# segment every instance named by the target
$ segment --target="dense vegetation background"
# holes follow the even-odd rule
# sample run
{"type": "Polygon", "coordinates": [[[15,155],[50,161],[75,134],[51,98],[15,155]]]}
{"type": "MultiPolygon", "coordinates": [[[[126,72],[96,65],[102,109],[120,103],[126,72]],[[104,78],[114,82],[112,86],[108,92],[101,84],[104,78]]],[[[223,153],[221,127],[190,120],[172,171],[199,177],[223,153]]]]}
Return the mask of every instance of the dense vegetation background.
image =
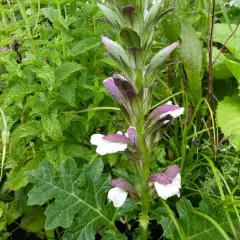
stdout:
{"type": "MultiPolygon", "coordinates": [[[[101,40],[101,34],[122,43],[118,31],[104,21],[103,15],[98,6],[98,1],[64,0],[3,0],[0,6],[0,104],[6,118],[7,128],[10,132],[10,143],[3,142],[3,154],[0,200],[0,239],[28,239],[28,235],[21,233],[20,228],[43,239],[99,239],[139,239],[138,216],[140,212],[139,205],[130,200],[122,208],[117,210],[107,204],[106,195],[109,177],[125,177],[131,182],[135,181],[134,171],[124,156],[116,154],[99,157],[90,143],[90,137],[94,132],[115,133],[117,129],[127,129],[124,119],[117,105],[111,99],[101,82],[117,70],[113,62],[104,55],[105,50],[101,40]],[[84,201],[88,202],[94,197],[99,199],[100,206],[95,215],[89,214],[84,204],[77,204],[72,197],[75,191],[81,191],[84,201]],[[93,187],[99,182],[106,184],[95,193],[93,187]],[[77,181],[79,189],[72,189],[73,181],[77,181]],[[118,233],[114,230],[114,222],[122,234],[118,233]],[[46,182],[51,182],[53,186],[44,185],[42,179],[46,182]],[[114,213],[114,218],[108,217],[109,213],[114,213]],[[35,191],[28,192],[35,187],[35,191]],[[62,189],[55,187],[61,185],[62,189]]],[[[151,154],[152,171],[163,169],[171,163],[178,163],[181,168],[182,180],[181,198],[171,198],[165,203],[156,200],[152,207],[149,239],[183,239],[179,231],[184,233],[185,239],[240,239],[239,193],[240,149],[240,101],[239,92],[240,70],[240,1],[171,0],[162,2],[161,12],[171,10],[157,22],[154,40],[151,50],[152,55],[173,42],[180,40],[181,45],[172,55],[165,68],[159,71],[158,79],[153,88],[153,107],[169,98],[185,108],[185,114],[183,118],[174,122],[151,154]]],[[[127,1],[116,1],[119,6],[137,3],[127,1]]],[[[0,129],[7,130],[2,117],[0,129]]],[[[99,1],[103,5],[112,8],[110,3],[99,1]]]]}

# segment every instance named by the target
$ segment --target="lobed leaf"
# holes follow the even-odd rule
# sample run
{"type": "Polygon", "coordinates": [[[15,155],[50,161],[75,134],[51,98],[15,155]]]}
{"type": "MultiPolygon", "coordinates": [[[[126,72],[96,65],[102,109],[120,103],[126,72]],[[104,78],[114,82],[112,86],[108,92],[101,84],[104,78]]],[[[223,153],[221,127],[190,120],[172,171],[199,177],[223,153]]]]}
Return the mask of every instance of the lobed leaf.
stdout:
{"type": "Polygon", "coordinates": [[[95,161],[90,165],[86,165],[81,170],[76,167],[76,163],[72,160],[68,160],[61,168],[59,173],[56,173],[54,166],[45,160],[40,166],[40,170],[27,172],[27,177],[28,181],[34,183],[34,187],[29,193],[28,205],[34,205],[36,204],[41,205],[54,198],[55,200],[51,203],[50,203],[45,212],[46,218],[46,229],[53,229],[59,226],[67,228],[62,239],[73,240],[88,240],[95,239],[95,235],[97,230],[105,226],[115,231],[114,219],[115,217],[115,210],[111,204],[105,205],[106,193],[109,187],[107,183],[110,179],[109,175],[102,175],[103,167],[103,162],[100,160],[95,161]]]}

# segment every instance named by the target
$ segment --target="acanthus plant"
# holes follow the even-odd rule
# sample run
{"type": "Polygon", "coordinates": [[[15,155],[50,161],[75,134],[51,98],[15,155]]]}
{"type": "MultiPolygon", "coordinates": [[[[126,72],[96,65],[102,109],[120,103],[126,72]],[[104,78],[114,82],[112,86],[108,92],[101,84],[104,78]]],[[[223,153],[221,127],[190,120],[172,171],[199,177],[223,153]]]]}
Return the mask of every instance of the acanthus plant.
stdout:
{"type": "Polygon", "coordinates": [[[118,208],[123,205],[128,195],[137,201],[141,202],[142,211],[139,218],[142,239],[148,239],[148,230],[150,205],[149,202],[157,195],[165,200],[169,197],[176,195],[180,196],[181,181],[180,170],[177,165],[170,165],[164,172],[156,173],[150,173],[150,154],[158,143],[163,133],[174,118],[181,116],[184,112],[184,108],[168,102],[158,107],[151,111],[152,90],[160,69],[164,67],[166,61],[174,50],[179,46],[180,42],[175,42],[158,52],[155,56],[151,57],[151,46],[153,41],[155,28],[157,22],[167,11],[161,12],[161,1],[157,1],[152,5],[140,3],[133,5],[119,6],[118,3],[112,5],[112,10],[104,6],[99,4],[99,7],[106,16],[106,21],[110,23],[119,34],[121,45],[103,35],[102,41],[107,51],[107,56],[109,56],[118,68],[119,72],[104,80],[103,83],[109,93],[118,103],[127,122],[130,126],[125,134],[119,131],[115,134],[110,134],[105,136],[101,134],[94,134],[91,138],[91,143],[98,146],[96,152],[102,155],[119,152],[124,152],[132,162],[140,178],[140,187],[133,186],[125,179],[122,178],[110,180],[109,184],[114,187],[108,191],[108,200],[113,202],[114,206],[118,208]]]}

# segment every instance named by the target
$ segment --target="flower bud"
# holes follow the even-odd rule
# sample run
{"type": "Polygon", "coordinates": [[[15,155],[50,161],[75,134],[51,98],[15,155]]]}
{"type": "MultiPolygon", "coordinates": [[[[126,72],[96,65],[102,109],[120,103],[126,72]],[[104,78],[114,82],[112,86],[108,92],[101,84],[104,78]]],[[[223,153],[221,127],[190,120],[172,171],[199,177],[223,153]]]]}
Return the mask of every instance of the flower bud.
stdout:
{"type": "Polygon", "coordinates": [[[2,144],[5,145],[9,144],[9,140],[10,134],[9,130],[7,128],[3,128],[5,129],[2,131],[2,144]]]}
{"type": "Polygon", "coordinates": [[[129,58],[127,53],[121,45],[104,36],[102,36],[102,41],[111,57],[117,61],[123,66],[130,66],[130,63],[129,58]]]}

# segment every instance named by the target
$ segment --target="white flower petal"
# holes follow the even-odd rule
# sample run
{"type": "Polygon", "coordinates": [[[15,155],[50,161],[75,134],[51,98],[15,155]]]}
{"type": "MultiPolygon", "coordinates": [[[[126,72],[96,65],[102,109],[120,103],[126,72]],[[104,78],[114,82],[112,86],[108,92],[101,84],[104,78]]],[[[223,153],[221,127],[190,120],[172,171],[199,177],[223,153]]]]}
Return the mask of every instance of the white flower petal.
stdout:
{"type": "Polygon", "coordinates": [[[91,137],[91,141],[90,139],[91,144],[96,145],[97,145],[102,142],[102,138],[105,136],[101,134],[93,134],[91,137]]]}
{"type": "Polygon", "coordinates": [[[181,188],[181,177],[179,172],[173,180],[171,184],[159,184],[158,182],[154,182],[154,185],[157,192],[158,196],[165,200],[168,198],[173,196],[176,195],[179,197],[180,197],[180,193],[179,189],[181,188]]]}
{"type": "Polygon", "coordinates": [[[179,108],[173,111],[169,111],[168,114],[170,114],[173,118],[177,118],[178,117],[184,113],[184,108],[182,107],[179,108]]]}
{"type": "Polygon", "coordinates": [[[100,144],[98,144],[96,151],[98,153],[101,155],[109,154],[111,153],[115,153],[119,152],[124,151],[127,149],[127,145],[126,143],[122,143],[118,142],[120,143],[105,141],[107,140],[102,140],[100,144]]]}
{"type": "Polygon", "coordinates": [[[108,193],[108,196],[107,197],[110,202],[113,202],[114,207],[118,208],[122,206],[124,203],[127,197],[128,193],[119,187],[115,187],[115,188],[110,189],[108,193]]]}
{"type": "Polygon", "coordinates": [[[164,119],[163,124],[166,124],[170,122],[170,120],[165,120],[164,119]]]}

